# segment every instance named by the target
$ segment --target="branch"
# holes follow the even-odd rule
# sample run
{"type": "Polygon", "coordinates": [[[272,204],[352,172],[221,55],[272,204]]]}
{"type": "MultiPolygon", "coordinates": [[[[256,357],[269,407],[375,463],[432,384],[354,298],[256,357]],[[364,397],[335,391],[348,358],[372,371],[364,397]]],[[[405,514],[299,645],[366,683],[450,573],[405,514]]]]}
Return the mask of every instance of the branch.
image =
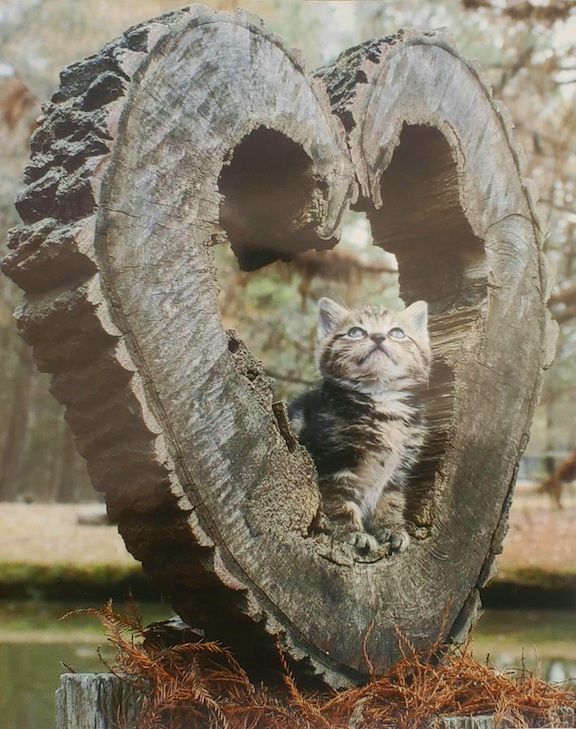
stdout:
{"type": "Polygon", "coordinates": [[[544,23],[553,23],[559,20],[567,20],[571,12],[576,6],[576,0],[552,1],[545,5],[536,5],[529,1],[521,2],[509,1],[505,7],[501,7],[493,2],[493,0],[462,0],[462,4],[465,10],[477,10],[481,8],[485,8],[496,12],[513,20],[536,21],[544,23]]]}
{"type": "Polygon", "coordinates": [[[549,303],[551,306],[561,304],[576,304],[576,285],[572,285],[564,288],[555,294],[550,298],[549,303]]]}
{"type": "Polygon", "coordinates": [[[266,369],[265,372],[266,376],[270,377],[276,380],[297,384],[308,386],[312,386],[316,384],[314,381],[294,375],[281,373],[272,370],[266,369]]]}
{"type": "Polygon", "coordinates": [[[552,199],[548,198],[540,198],[539,202],[543,203],[556,210],[560,212],[568,213],[572,215],[576,215],[576,209],[571,207],[566,206],[554,203],[552,199]]]}
{"type": "Polygon", "coordinates": [[[323,251],[309,250],[293,259],[292,266],[304,275],[317,276],[334,280],[344,280],[350,277],[350,273],[366,273],[376,275],[384,273],[397,274],[398,268],[386,264],[372,263],[365,263],[360,260],[351,252],[333,250],[323,251]]]}

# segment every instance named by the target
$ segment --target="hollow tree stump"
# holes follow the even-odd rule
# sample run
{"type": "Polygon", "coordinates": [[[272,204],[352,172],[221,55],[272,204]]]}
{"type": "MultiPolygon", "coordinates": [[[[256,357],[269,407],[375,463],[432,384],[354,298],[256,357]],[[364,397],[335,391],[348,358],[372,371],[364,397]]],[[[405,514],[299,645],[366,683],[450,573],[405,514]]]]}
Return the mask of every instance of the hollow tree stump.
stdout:
{"type": "Polygon", "coordinates": [[[547,292],[539,226],[511,141],[508,121],[471,66],[436,34],[410,33],[372,41],[344,53],[334,65],[308,77],[295,57],[251,15],[218,13],[195,5],[132,28],[97,55],[68,68],[32,142],[32,157],[17,206],[24,223],[13,231],[3,270],[27,292],[16,318],[23,337],[33,346],[38,368],[53,373],[52,393],[66,406],[66,416],[96,489],[105,491],[108,506],[129,549],[167,592],[181,617],[235,648],[241,660],[256,652],[261,663],[278,638],[293,660],[335,686],[364,680],[368,657],[377,672],[400,658],[398,630],[417,648],[466,635],[478,611],[478,592],[494,571],[494,557],[501,549],[518,460],[524,448],[544,366],[551,362],[554,332],[544,306],[547,292]],[[243,269],[256,269],[273,260],[337,243],[340,219],[349,204],[367,212],[377,244],[397,254],[403,299],[430,301],[435,367],[427,399],[432,431],[410,507],[414,538],[408,552],[373,561],[313,530],[320,501],[313,464],[288,427],[283,405],[272,405],[271,387],[260,365],[235,333],[224,330],[218,308],[213,249],[227,237],[243,269]]]}

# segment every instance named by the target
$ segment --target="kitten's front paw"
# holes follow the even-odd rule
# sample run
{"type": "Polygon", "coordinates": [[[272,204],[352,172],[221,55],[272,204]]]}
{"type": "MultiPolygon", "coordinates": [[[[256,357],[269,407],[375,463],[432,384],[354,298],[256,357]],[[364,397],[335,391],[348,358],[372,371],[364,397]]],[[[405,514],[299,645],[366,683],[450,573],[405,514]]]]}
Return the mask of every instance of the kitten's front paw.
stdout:
{"type": "Polygon", "coordinates": [[[400,553],[404,552],[410,544],[410,537],[408,533],[403,527],[395,531],[392,531],[389,541],[392,551],[396,551],[400,553]]]}
{"type": "Polygon", "coordinates": [[[345,533],[340,533],[336,532],[334,536],[337,540],[354,547],[360,552],[366,553],[377,550],[379,546],[377,539],[364,531],[353,531],[345,533]]]}
{"type": "Polygon", "coordinates": [[[393,528],[380,528],[375,535],[378,541],[382,544],[388,544],[390,548],[391,552],[397,552],[401,553],[406,550],[410,543],[410,536],[404,527],[395,527],[393,528]]]}

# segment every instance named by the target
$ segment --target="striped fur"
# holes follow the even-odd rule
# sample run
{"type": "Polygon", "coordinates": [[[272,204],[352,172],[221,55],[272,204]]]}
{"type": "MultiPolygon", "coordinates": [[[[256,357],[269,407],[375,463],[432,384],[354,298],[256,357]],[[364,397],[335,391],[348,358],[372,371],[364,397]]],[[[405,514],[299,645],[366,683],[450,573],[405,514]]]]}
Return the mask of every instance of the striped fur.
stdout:
{"type": "Polygon", "coordinates": [[[317,466],[324,511],[330,522],[334,536],[364,551],[375,549],[382,543],[388,543],[393,551],[403,551],[410,543],[405,526],[406,493],[411,472],[425,440],[426,430],[417,391],[427,384],[431,363],[431,355],[427,326],[427,306],[425,302],[416,302],[402,311],[392,311],[380,306],[369,306],[352,311],[325,298],[320,300],[316,358],[321,377],[321,385],[290,402],[289,410],[292,425],[300,440],[309,450],[317,466]]]}

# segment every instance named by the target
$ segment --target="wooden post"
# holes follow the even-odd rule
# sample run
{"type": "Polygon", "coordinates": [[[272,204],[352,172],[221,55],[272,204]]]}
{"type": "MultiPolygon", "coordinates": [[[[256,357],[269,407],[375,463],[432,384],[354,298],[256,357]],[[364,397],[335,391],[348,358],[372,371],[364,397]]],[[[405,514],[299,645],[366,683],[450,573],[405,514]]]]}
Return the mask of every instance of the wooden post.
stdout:
{"type": "Polygon", "coordinates": [[[179,615],[231,647],[243,665],[275,655],[278,637],[299,670],[312,672],[334,687],[364,681],[369,671],[366,655],[377,673],[400,659],[399,633],[418,649],[466,636],[478,612],[479,590],[493,574],[504,536],[518,461],[526,443],[544,367],[551,363],[555,331],[544,306],[548,293],[540,230],[503,110],[493,101],[475,69],[435,34],[415,33],[371,41],[344,54],[333,66],[309,78],[296,57],[252,15],[218,13],[194,5],[132,28],[96,55],[67,69],[33,142],[25,189],[16,203],[24,223],[13,231],[3,270],[28,292],[17,322],[41,369],[54,373],[52,392],[66,407],[66,416],[96,488],[102,491],[129,549],[170,596],[179,615]],[[397,254],[405,303],[422,297],[431,303],[435,366],[428,397],[432,433],[411,504],[413,543],[405,553],[373,559],[314,531],[319,498],[313,462],[291,433],[283,404],[275,404],[262,367],[235,333],[225,331],[218,308],[213,247],[228,239],[243,269],[256,269],[273,260],[336,244],[342,213],[351,205],[367,212],[376,243],[397,254]]]}
{"type": "Polygon", "coordinates": [[[137,692],[113,674],[69,674],[61,675],[60,686],[55,693],[56,729],[116,729],[121,718],[124,729],[137,729],[139,704],[137,692]]]}

